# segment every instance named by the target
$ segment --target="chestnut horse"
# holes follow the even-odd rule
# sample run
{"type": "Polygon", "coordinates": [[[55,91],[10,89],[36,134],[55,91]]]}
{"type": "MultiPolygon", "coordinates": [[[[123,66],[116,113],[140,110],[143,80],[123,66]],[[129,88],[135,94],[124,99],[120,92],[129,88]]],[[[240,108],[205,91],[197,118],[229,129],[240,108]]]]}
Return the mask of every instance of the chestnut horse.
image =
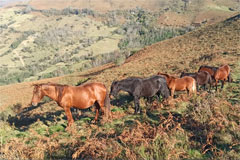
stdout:
{"type": "Polygon", "coordinates": [[[208,72],[211,76],[214,81],[214,75],[218,69],[218,67],[209,66],[203,65],[201,66],[200,67],[198,71],[199,72],[204,71],[208,72]]]}
{"type": "Polygon", "coordinates": [[[196,93],[196,83],[195,79],[189,76],[186,76],[182,78],[176,78],[167,74],[166,74],[159,72],[158,75],[161,75],[165,77],[167,82],[168,88],[169,88],[171,92],[171,95],[173,98],[175,90],[178,91],[188,90],[187,91],[189,95],[192,93],[196,93]]]}
{"type": "Polygon", "coordinates": [[[71,126],[74,121],[71,113],[70,108],[73,107],[80,109],[86,109],[95,104],[96,108],[96,112],[95,119],[93,120],[97,121],[100,108],[104,112],[109,112],[104,114],[108,117],[108,114],[110,114],[110,101],[107,90],[104,84],[100,83],[91,83],[78,86],[72,86],[57,84],[48,83],[44,83],[42,84],[33,84],[34,88],[33,92],[32,103],[30,103],[34,106],[37,106],[38,104],[44,96],[47,96],[53,100],[57,102],[58,105],[62,107],[65,111],[67,118],[68,122],[68,126],[71,126]],[[107,108],[106,110],[103,108],[107,108]]]}
{"type": "Polygon", "coordinates": [[[217,90],[217,85],[219,80],[223,81],[222,82],[222,84],[221,88],[225,87],[224,86],[225,81],[229,80],[227,81],[231,82],[232,80],[230,74],[230,69],[229,65],[224,65],[220,67],[219,67],[217,71],[215,72],[214,77],[214,78],[216,82],[216,92],[217,90]]]}

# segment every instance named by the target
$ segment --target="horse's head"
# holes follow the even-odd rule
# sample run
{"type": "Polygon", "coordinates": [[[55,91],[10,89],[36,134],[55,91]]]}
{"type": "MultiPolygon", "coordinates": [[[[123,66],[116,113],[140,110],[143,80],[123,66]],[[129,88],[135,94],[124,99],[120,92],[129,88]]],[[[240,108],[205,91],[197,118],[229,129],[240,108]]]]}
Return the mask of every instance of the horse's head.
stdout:
{"type": "Polygon", "coordinates": [[[44,95],[42,91],[42,85],[38,84],[33,84],[34,87],[32,100],[31,103],[33,106],[37,106],[39,102],[40,102],[44,95]]]}
{"type": "Polygon", "coordinates": [[[118,92],[119,92],[119,88],[118,81],[113,81],[111,86],[111,90],[109,96],[110,94],[110,98],[111,98],[113,97],[111,96],[116,97],[118,92]]]}

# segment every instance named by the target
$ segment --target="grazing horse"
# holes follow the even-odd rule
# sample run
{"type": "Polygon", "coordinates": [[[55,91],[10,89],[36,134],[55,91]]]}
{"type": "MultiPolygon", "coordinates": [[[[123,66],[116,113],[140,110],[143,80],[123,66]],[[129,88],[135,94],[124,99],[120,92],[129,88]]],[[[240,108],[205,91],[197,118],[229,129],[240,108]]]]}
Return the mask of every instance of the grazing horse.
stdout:
{"type": "Polygon", "coordinates": [[[112,96],[116,97],[119,91],[122,90],[127,92],[132,96],[134,97],[135,111],[134,113],[136,114],[140,112],[140,110],[139,101],[140,97],[151,97],[157,94],[158,96],[161,94],[165,100],[166,99],[169,97],[169,92],[165,78],[161,76],[152,76],[148,78],[142,78],[132,77],[119,81],[114,81],[111,86],[110,96],[112,96]]]}
{"type": "Polygon", "coordinates": [[[71,113],[70,108],[73,107],[80,109],[86,109],[95,104],[96,108],[96,112],[95,119],[93,120],[97,121],[100,108],[103,112],[107,111],[109,113],[105,113],[107,117],[110,112],[110,101],[107,90],[104,84],[100,83],[91,83],[78,86],[72,86],[56,84],[48,83],[44,83],[42,84],[33,84],[34,88],[33,92],[32,103],[33,106],[37,106],[38,104],[44,96],[47,96],[53,100],[56,101],[58,105],[62,107],[65,111],[67,118],[68,122],[68,126],[71,126],[74,121],[71,113]],[[108,109],[104,110],[104,105],[108,109]]]}
{"type": "Polygon", "coordinates": [[[158,75],[161,75],[165,77],[167,82],[168,87],[171,91],[171,95],[173,98],[175,90],[178,91],[188,90],[187,91],[190,96],[191,93],[195,93],[196,91],[196,83],[195,79],[189,76],[186,76],[182,78],[176,78],[167,74],[166,74],[159,72],[158,75]]]}
{"type": "Polygon", "coordinates": [[[229,65],[224,65],[220,67],[219,67],[217,71],[215,72],[214,76],[216,83],[216,92],[217,90],[217,85],[219,80],[223,81],[222,82],[222,84],[221,88],[225,87],[224,86],[225,81],[229,80],[227,81],[231,82],[232,80],[232,79],[230,75],[230,69],[229,65]]]}
{"type": "Polygon", "coordinates": [[[200,66],[200,67],[198,71],[199,72],[204,71],[208,72],[211,76],[213,80],[215,80],[214,77],[215,72],[218,70],[218,67],[209,66],[204,65],[200,66]]]}
{"type": "Polygon", "coordinates": [[[211,85],[209,87],[209,91],[210,91],[212,83],[213,83],[211,76],[208,72],[204,71],[199,71],[201,72],[192,73],[188,73],[182,72],[180,76],[180,78],[181,78],[185,76],[189,76],[195,79],[196,81],[197,92],[200,89],[198,89],[199,87],[197,86],[202,85],[204,86],[204,90],[206,90],[206,86],[207,84],[211,85]]]}

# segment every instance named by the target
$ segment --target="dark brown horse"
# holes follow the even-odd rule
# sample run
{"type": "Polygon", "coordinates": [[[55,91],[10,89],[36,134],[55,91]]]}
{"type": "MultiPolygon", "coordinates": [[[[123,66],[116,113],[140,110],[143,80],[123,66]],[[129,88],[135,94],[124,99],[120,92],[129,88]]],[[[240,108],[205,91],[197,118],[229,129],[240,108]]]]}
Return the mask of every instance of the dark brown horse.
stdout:
{"type": "Polygon", "coordinates": [[[41,84],[35,84],[34,87],[32,101],[32,105],[35,106],[39,103],[44,96],[48,96],[49,97],[53,100],[57,102],[58,105],[62,107],[65,111],[68,121],[68,126],[69,126],[74,122],[70,109],[72,107],[78,108],[80,109],[84,109],[88,108],[94,104],[95,104],[96,108],[95,122],[98,118],[99,111],[101,107],[101,110],[106,113],[105,114],[108,118],[108,114],[110,114],[110,101],[108,93],[106,87],[101,83],[91,83],[78,86],[72,86],[56,84],[48,83],[45,83],[41,84]],[[106,107],[107,109],[104,108],[106,107]]]}
{"type": "Polygon", "coordinates": [[[196,91],[196,83],[195,79],[189,76],[186,76],[182,78],[176,78],[167,74],[166,74],[159,72],[158,75],[161,75],[165,77],[167,82],[168,87],[171,91],[171,95],[172,97],[174,96],[174,92],[176,91],[180,91],[187,90],[188,94],[190,95],[191,93],[195,93],[196,91]]]}
{"type": "Polygon", "coordinates": [[[202,85],[203,85],[205,91],[206,89],[206,85],[209,84],[209,89],[210,91],[213,82],[211,76],[208,72],[204,71],[200,71],[200,72],[191,73],[187,73],[183,72],[181,73],[180,78],[181,78],[185,76],[189,76],[195,79],[196,81],[197,87],[197,91],[200,89],[198,89],[199,87],[197,86],[202,85]]]}
{"type": "Polygon", "coordinates": [[[215,72],[214,76],[216,83],[216,91],[217,89],[217,85],[219,80],[223,81],[222,82],[222,84],[221,88],[225,87],[224,86],[225,81],[229,80],[227,81],[231,82],[232,80],[230,74],[230,69],[229,65],[224,65],[220,67],[219,67],[217,71],[215,72]]]}
{"type": "Polygon", "coordinates": [[[148,98],[149,97],[154,97],[152,96],[157,95],[160,96],[161,94],[164,99],[168,99],[169,95],[169,92],[165,78],[162,76],[155,76],[157,75],[147,78],[129,77],[129,78],[121,80],[122,81],[114,81],[111,86],[110,96],[116,97],[120,90],[126,91],[127,92],[132,96],[134,97],[135,110],[134,114],[141,113],[141,111],[139,101],[140,97],[144,97],[148,98]]]}

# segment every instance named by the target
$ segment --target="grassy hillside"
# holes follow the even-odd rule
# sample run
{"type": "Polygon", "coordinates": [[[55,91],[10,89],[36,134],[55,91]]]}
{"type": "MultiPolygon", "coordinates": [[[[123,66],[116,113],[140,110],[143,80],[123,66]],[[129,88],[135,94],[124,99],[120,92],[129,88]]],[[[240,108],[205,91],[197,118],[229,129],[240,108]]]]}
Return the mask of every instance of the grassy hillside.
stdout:
{"type": "Polygon", "coordinates": [[[66,117],[61,108],[54,102],[47,99],[37,108],[26,105],[30,102],[32,95],[32,88],[28,82],[0,87],[2,108],[1,117],[2,117],[0,134],[3,140],[0,151],[2,158],[14,159],[19,157],[27,159],[73,158],[84,159],[179,159],[240,159],[239,127],[240,117],[240,88],[239,84],[240,80],[240,32],[240,15],[219,23],[207,26],[180,36],[148,46],[136,53],[119,66],[112,63],[82,72],[61,77],[36,81],[35,83],[47,82],[49,81],[64,84],[75,85],[83,81],[91,82],[96,81],[105,83],[109,88],[113,80],[119,80],[131,76],[137,76],[146,77],[155,74],[160,71],[178,76],[181,71],[196,72],[201,64],[216,66],[224,64],[230,64],[234,83],[227,83],[223,91],[215,92],[213,89],[210,93],[202,91],[195,96],[189,97],[182,93],[178,93],[178,96],[167,105],[158,104],[156,100],[153,104],[147,104],[141,98],[141,105],[144,111],[143,115],[133,115],[133,102],[125,93],[121,93],[118,98],[112,101],[113,120],[109,121],[102,119],[96,125],[89,122],[95,117],[93,112],[85,111],[79,116],[75,114],[75,126],[66,133],[66,117]]]}
{"type": "Polygon", "coordinates": [[[5,8],[0,10],[1,14],[0,31],[1,38],[0,43],[0,72],[2,75],[0,78],[0,85],[36,80],[53,77],[60,76],[71,73],[80,71],[112,61],[118,56],[122,56],[126,57],[133,53],[130,53],[149,44],[183,34],[195,28],[190,25],[187,27],[177,27],[159,26],[157,17],[158,13],[145,11],[145,10],[136,8],[131,10],[126,10],[122,11],[118,10],[101,14],[95,11],[88,9],[81,9],[67,8],[60,10],[53,9],[47,10],[39,10],[27,5],[20,5],[20,6],[5,8]]]}

